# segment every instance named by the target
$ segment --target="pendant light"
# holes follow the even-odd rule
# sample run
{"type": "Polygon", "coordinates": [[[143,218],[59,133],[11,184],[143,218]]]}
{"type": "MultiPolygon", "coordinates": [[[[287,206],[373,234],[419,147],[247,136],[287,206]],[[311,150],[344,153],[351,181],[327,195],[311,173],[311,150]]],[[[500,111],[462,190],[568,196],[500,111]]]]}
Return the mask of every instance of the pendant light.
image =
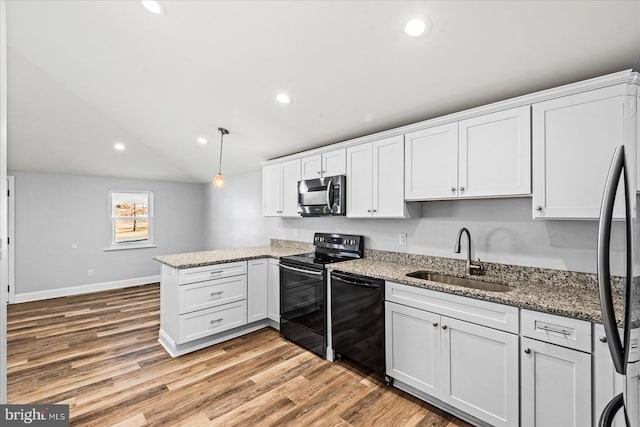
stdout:
{"type": "Polygon", "coordinates": [[[218,173],[214,179],[214,183],[215,187],[219,188],[223,188],[224,186],[224,177],[221,172],[222,159],[223,145],[223,141],[224,135],[230,134],[228,133],[230,132],[226,129],[221,127],[218,129],[221,134],[220,155],[219,169],[218,173]]]}

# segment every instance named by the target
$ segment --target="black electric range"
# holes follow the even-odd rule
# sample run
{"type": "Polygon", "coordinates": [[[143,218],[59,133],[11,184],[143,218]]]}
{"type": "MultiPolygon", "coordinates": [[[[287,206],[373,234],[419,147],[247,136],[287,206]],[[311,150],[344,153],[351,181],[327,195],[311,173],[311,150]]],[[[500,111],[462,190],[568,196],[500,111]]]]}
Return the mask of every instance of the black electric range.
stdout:
{"type": "Polygon", "coordinates": [[[327,288],[326,265],[336,262],[357,259],[363,257],[364,243],[364,236],[339,234],[315,233],[314,238],[315,251],[305,254],[282,257],[280,261],[280,331],[282,336],[323,357],[326,355],[327,307],[326,301],[327,288]]]}

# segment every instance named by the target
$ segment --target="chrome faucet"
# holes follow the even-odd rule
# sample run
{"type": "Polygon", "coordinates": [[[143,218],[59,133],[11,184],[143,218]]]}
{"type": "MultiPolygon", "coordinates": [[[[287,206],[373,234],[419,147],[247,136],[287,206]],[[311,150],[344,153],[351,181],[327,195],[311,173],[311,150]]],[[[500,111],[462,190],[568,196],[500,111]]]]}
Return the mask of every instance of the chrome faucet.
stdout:
{"type": "Polygon", "coordinates": [[[455,254],[461,252],[460,242],[462,237],[463,231],[467,236],[467,241],[468,247],[467,260],[466,264],[465,273],[469,275],[478,275],[483,274],[484,268],[481,263],[479,258],[475,263],[472,263],[471,258],[471,238],[469,230],[465,227],[462,227],[458,232],[454,249],[455,254]]]}

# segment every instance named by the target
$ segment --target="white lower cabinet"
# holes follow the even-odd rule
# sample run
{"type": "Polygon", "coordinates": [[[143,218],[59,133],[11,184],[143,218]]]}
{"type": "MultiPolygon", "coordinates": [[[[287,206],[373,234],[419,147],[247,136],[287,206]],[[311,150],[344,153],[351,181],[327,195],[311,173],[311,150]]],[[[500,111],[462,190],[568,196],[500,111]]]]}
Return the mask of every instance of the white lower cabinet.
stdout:
{"type": "Polygon", "coordinates": [[[442,317],[441,324],[442,334],[441,338],[442,400],[450,405],[496,426],[518,426],[518,337],[519,336],[451,318],[442,317]]]}
{"type": "Polygon", "coordinates": [[[252,260],[248,261],[247,272],[247,318],[249,323],[267,318],[268,310],[268,259],[264,258],[262,259],[252,260]]]}
{"type": "Polygon", "coordinates": [[[518,330],[518,308],[466,298],[399,284],[387,282],[385,292],[386,374],[394,379],[400,389],[404,383],[414,389],[488,424],[496,426],[517,426],[519,421],[518,380],[518,335],[506,331],[518,330]],[[505,321],[500,330],[476,324],[480,313],[489,313],[505,321]],[[426,311],[425,306],[440,312],[426,311]]]}
{"type": "Polygon", "coordinates": [[[521,365],[522,426],[544,427],[548,426],[579,427],[591,425],[591,354],[523,337],[522,342],[521,365]]]}
{"type": "Polygon", "coordinates": [[[279,260],[275,259],[269,259],[268,267],[267,282],[268,287],[267,292],[267,306],[268,318],[279,324],[280,320],[280,281],[279,260]]]}
{"type": "Polygon", "coordinates": [[[430,312],[386,301],[385,306],[386,363],[386,371],[387,375],[435,397],[440,397],[440,331],[439,325],[440,316],[430,312]]]}
{"type": "MultiPolygon", "coordinates": [[[[597,425],[603,410],[610,400],[623,391],[623,377],[616,372],[612,361],[603,324],[594,324],[593,345],[593,392],[594,396],[593,401],[593,415],[594,425],[597,425]]],[[[626,427],[624,416],[620,411],[614,420],[613,427],[626,427]]]]}

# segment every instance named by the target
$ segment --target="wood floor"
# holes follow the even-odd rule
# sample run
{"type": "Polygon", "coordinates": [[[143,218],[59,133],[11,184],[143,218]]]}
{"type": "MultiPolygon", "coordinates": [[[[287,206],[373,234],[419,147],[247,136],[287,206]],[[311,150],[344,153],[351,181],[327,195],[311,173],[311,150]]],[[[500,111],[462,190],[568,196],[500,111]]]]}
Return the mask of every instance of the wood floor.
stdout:
{"type": "Polygon", "coordinates": [[[379,379],[344,363],[330,363],[281,338],[276,330],[266,329],[196,352],[172,359],[157,342],[159,323],[159,284],[153,284],[113,291],[35,302],[10,305],[8,315],[8,394],[10,403],[69,403],[72,426],[102,426],[107,425],[130,426],[283,425],[326,426],[467,426],[469,425],[396,389],[385,387],[379,379]]]}

